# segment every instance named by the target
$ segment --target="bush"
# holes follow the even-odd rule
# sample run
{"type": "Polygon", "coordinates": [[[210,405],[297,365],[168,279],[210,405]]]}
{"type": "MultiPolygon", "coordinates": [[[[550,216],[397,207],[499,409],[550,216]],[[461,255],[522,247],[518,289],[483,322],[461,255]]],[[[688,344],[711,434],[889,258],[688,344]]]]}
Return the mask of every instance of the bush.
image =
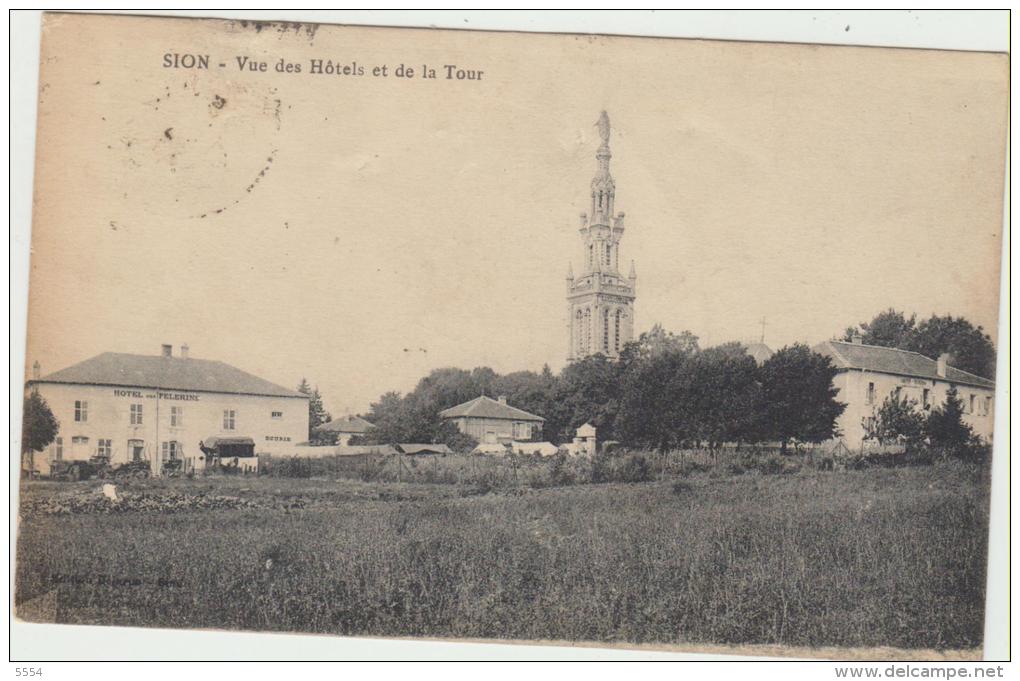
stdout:
{"type": "Polygon", "coordinates": [[[623,482],[629,483],[650,481],[655,478],[645,455],[640,453],[623,452],[608,454],[603,452],[592,459],[591,475],[590,480],[594,483],[623,482]]]}
{"type": "Polygon", "coordinates": [[[691,492],[694,489],[690,483],[681,480],[673,483],[671,490],[674,495],[681,496],[691,492]]]}

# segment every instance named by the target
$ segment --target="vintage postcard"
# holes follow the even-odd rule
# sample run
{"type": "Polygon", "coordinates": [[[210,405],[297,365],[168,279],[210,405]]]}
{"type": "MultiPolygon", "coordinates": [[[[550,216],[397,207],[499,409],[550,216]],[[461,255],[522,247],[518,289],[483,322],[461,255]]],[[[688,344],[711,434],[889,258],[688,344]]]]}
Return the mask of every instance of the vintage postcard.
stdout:
{"type": "Polygon", "coordinates": [[[54,13],[43,15],[16,558],[15,614],[22,622],[606,646],[826,658],[981,659],[985,628],[990,470],[998,450],[996,365],[1008,99],[1008,55],[996,53],[54,13]]]}

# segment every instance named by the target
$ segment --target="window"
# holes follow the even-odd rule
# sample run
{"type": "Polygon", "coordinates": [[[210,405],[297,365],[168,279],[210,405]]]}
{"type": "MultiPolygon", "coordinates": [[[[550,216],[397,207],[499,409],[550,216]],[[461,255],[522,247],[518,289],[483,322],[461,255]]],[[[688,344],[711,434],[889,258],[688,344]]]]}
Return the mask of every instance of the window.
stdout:
{"type": "Polygon", "coordinates": [[[874,404],[875,400],[875,384],[869,381],[867,389],[866,402],[868,404],[874,404]]]}
{"type": "Polygon", "coordinates": [[[130,404],[130,425],[143,425],[143,404],[130,404]]]}
{"type": "Polygon", "coordinates": [[[170,415],[170,427],[183,427],[183,407],[179,406],[171,406],[170,415]]]}
{"type": "Polygon", "coordinates": [[[235,430],[235,424],[236,412],[233,410],[224,410],[223,415],[223,430],[235,430]]]}
{"type": "Polygon", "coordinates": [[[990,415],[992,412],[992,397],[987,395],[984,399],[984,415],[990,415]]]}
{"type": "Polygon", "coordinates": [[[969,394],[968,413],[973,414],[975,409],[975,405],[976,395],[974,394],[969,394]]]}
{"type": "Polygon", "coordinates": [[[62,437],[56,437],[56,438],[51,448],[52,452],[52,456],[53,460],[59,461],[63,459],[63,441],[62,437]]]}
{"type": "Polygon", "coordinates": [[[612,248],[612,244],[606,244],[606,250],[605,261],[606,265],[611,267],[612,262],[611,258],[612,248]]]}
{"type": "Polygon", "coordinates": [[[589,244],[589,256],[588,261],[589,265],[589,269],[592,269],[594,264],[594,244],[589,244]]]}
{"type": "Polygon", "coordinates": [[[283,418],[283,412],[281,411],[272,411],[271,414],[271,418],[275,420],[278,420],[283,418]]]}
{"type": "Polygon", "coordinates": [[[922,395],[922,403],[924,408],[926,409],[930,408],[930,389],[924,387],[922,395]]]}
{"type": "Polygon", "coordinates": [[[176,460],[180,453],[180,447],[178,442],[174,441],[168,441],[161,444],[162,461],[167,461],[176,460]]]}
{"type": "Polygon", "coordinates": [[[901,386],[897,386],[894,390],[894,396],[897,402],[901,400],[902,391],[902,387],[901,386]]]}
{"type": "Polygon", "coordinates": [[[515,422],[513,425],[513,439],[524,440],[530,439],[531,433],[530,424],[526,423],[515,422]]]}
{"type": "Polygon", "coordinates": [[[108,458],[112,456],[112,441],[109,439],[99,439],[97,442],[97,455],[101,457],[106,457],[108,458]]]}
{"type": "Polygon", "coordinates": [[[77,422],[86,422],[88,415],[88,401],[79,401],[75,400],[74,419],[77,422]]]}

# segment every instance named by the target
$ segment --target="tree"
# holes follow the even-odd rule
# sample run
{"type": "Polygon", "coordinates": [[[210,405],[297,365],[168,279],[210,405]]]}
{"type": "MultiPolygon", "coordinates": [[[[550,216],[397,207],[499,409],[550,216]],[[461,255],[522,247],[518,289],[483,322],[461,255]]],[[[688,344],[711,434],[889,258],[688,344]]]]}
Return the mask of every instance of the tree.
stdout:
{"type": "Polygon", "coordinates": [[[945,401],[942,405],[931,410],[925,423],[925,433],[931,445],[938,448],[960,452],[973,440],[974,436],[971,427],[963,421],[963,404],[958,395],[955,387],[951,386],[947,393],[945,401]]]}
{"type": "Polygon", "coordinates": [[[890,308],[876,315],[871,322],[861,322],[857,328],[851,327],[846,330],[843,337],[843,341],[852,341],[854,336],[860,334],[863,343],[873,345],[898,348],[904,348],[910,335],[915,329],[916,315],[911,315],[908,319],[903,312],[890,308]]]}
{"type": "Polygon", "coordinates": [[[573,437],[575,429],[587,422],[596,427],[599,440],[614,439],[614,425],[619,405],[621,365],[598,353],[572,363],[562,370],[556,390],[556,398],[551,408],[551,414],[545,418],[551,418],[558,429],[554,436],[560,441],[569,441],[573,437]]]}
{"type": "Polygon", "coordinates": [[[21,452],[29,456],[29,470],[34,470],[34,453],[42,451],[54,441],[59,431],[59,423],[46,401],[37,391],[33,390],[25,400],[24,407],[21,452]]]}
{"type": "Polygon", "coordinates": [[[874,440],[881,444],[901,442],[911,449],[917,447],[925,437],[925,417],[917,408],[917,401],[904,397],[900,399],[894,390],[874,412],[872,421],[865,423],[865,439],[874,440]]]}
{"type": "Polygon", "coordinates": [[[729,343],[697,352],[685,362],[680,373],[681,393],[678,397],[687,407],[688,430],[695,440],[707,442],[710,449],[715,450],[721,443],[747,441],[755,438],[759,419],[758,414],[761,397],[760,387],[757,381],[757,364],[740,343],[729,343]]]}
{"type": "Polygon", "coordinates": [[[832,382],[837,372],[828,357],[812,352],[806,345],[796,344],[781,349],[763,363],[759,370],[762,400],[758,428],[761,437],[780,441],[784,454],[790,439],[808,442],[820,442],[838,435],[836,420],[847,406],[835,399],[838,392],[832,382]]]}
{"type": "Polygon", "coordinates": [[[962,317],[947,316],[934,316],[918,324],[901,347],[921,354],[931,358],[936,358],[943,353],[950,353],[952,366],[986,378],[995,379],[996,351],[990,337],[986,334],[981,326],[976,327],[962,317]]]}
{"type": "Polygon", "coordinates": [[[331,421],[332,417],[325,409],[322,398],[317,387],[311,388],[306,379],[302,378],[297,390],[309,397],[309,422],[308,441],[319,444],[329,444],[330,439],[336,440],[332,436],[318,432],[319,427],[331,421]]]}
{"type": "Polygon", "coordinates": [[[408,437],[415,428],[415,424],[411,423],[408,406],[403,397],[398,392],[390,391],[382,395],[378,402],[372,403],[367,418],[375,427],[370,430],[363,436],[365,441],[370,444],[389,444],[414,441],[414,437],[408,437]]]}
{"type": "Polygon", "coordinates": [[[617,436],[632,446],[653,448],[663,452],[677,447],[690,436],[683,398],[681,371],[690,358],[689,354],[673,348],[632,362],[623,375],[620,404],[616,425],[617,436]]]}
{"type": "Polygon", "coordinates": [[[478,440],[467,434],[461,432],[454,423],[447,421],[440,425],[437,430],[435,442],[445,444],[453,451],[459,453],[470,453],[478,444],[478,440]]]}
{"type": "Polygon", "coordinates": [[[683,331],[678,334],[667,331],[659,324],[655,324],[651,330],[642,333],[637,340],[626,344],[621,353],[621,362],[625,366],[636,360],[649,359],[669,352],[678,353],[683,356],[691,356],[699,350],[698,337],[688,331],[683,331]]]}

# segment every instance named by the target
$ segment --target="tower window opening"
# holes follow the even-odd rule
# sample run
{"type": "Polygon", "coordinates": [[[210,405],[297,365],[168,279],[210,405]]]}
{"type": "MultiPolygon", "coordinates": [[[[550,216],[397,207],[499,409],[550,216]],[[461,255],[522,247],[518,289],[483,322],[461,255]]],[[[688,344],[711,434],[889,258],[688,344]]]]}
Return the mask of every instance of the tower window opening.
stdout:
{"type": "Polygon", "coordinates": [[[603,313],[603,349],[605,353],[609,353],[609,337],[610,317],[610,313],[607,307],[603,313]]]}
{"type": "Polygon", "coordinates": [[[621,321],[622,311],[617,310],[615,314],[615,338],[614,345],[616,354],[619,354],[620,350],[620,335],[621,321]]]}
{"type": "Polygon", "coordinates": [[[612,244],[606,244],[605,264],[608,266],[612,265],[612,244]]]}
{"type": "Polygon", "coordinates": [[[575,336],[577,352],[579,355],[583,353],[583,313],[579,308],[576,313],[575,336]]]}
{"type": "Polygon", "coordinates": [[[589,354],[592,350],[592,309],[584,310],[584,355],[589,354]]]}

